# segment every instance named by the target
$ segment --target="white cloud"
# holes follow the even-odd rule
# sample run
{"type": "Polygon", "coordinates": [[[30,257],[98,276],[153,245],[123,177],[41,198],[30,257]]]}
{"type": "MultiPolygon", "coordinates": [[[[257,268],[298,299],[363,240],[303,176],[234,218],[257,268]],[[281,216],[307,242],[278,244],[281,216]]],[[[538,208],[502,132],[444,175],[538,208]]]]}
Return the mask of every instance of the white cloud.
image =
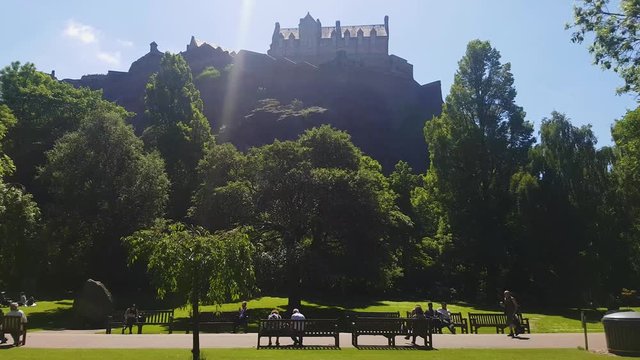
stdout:
{"type": "Polygon", "coordinates": [[[77,22],[73,20],[69,20],[66,27],[63,32],[64,35],[70,38],[78,40],[85,44],[89,44],[97,42],[97,33],[96,29],[89,25],[84,24],[77,22]]]}
{"type": "Polygon", "coordinates": [[[123,47],[125,47],[130,48],[134,46],[134,43],[131,41],[127,40],[117,39],[117,43],[123,47]]]}
{"type": "Polygon", "coordinates": [[[98,59],[103,62],[113,65],[119,65],[120,63],[121,56],[120,52],[115,52],[111,53],[102,51],[99,51],[96,55],[97,59],[98,59]]]}

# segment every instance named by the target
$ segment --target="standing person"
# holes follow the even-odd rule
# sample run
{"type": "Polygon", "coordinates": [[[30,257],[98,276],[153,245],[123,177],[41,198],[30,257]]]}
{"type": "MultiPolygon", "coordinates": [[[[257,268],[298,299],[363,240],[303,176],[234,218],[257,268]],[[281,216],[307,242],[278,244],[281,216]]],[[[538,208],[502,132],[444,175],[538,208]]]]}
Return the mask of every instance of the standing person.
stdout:
{"type": "Polygon", "coordinates": [[[242,326],[244,328],[244,332],[247,333],[248,329],[248,320],[249,316],[247,306],[247,301],[242,301],[241,306],[238,311],[238,319],[237,317],[236,322],[234,325],[234,330],[233,332],[235,333],[238,327],[238,326],[242,326]]]}
{"type": "MultiPolygon", "coordinates": [[[[9,317],[11,316],[20,317],[21,319],[21,324],[26,324],[27,322],[27,318],[23,311],[18,309],[18,304],[14,302],[10,304],[10,310],[5,316],[9,317]]],[[[14,346],[19,346],[20,344],[19,339],[20,333],[12,332],[11,335],[14,341],[14,346]]]]}
{"type": "Polygon", "coordinates": [[[132,334],[132,328],[134,324],[138,321],[139,313],[136,304],[132,304],[132,306],[126,309],[125,313],[124,314],[124,318],[125,324],[122,330],[122,334],[124,334],[126,328],[130,329],[129,330],[129,334],[132,334]]]}
{"type": "MultiPolygon", "coordinates": [[[[281,320],[282,318],[279,313],[277,309],[273,309],[271,313],[268,317],[268,320],[281,320]]],[[[274,329],[280,329],[280,323],[276,323],[278,324],[271,324],[271,328],[274,329]]],[[[279,336],[277,336],[276,339],[276,346],[280,346],[279,341],[279,336]]],[[[269,346],[272,346],[272,338],[273,337],[269,336],[269,346]]]]}
{"type": "MultiPolygon", "coordinates": [[[[417,315],[418,311],[424,315],[421,305],[417,304],[416,304],[414,308],[411,312],[410,317],[412,319],[416,318],[416,313],[417,315]]],[[[410,339],[413,331],[413,321],[412,321],[408,323],[409,328],[408,329],[407,335],[405,337],[406,340],[410,339]]],[[[415,336],[413,342],[415,343],[415,336]]]]}
{"type": "Polygon", "coordinates": [[[512,295],[509,290],[505,290],[503,302],[504,310],[507,320],[507,325],[509,326],[510,332],[508,336],[513,337],[519,335],[519,330],[520,324],[518,319],[517,314],[519,310],[519,306],[516,300],[512,295]]]}
{"type": "Polygon", "coordinates": [[[447,305],[444,301],[442,304],[441,302],[441,308],[436,311],[438,312],[436,312],[440,322],[440,327],[445,326],[449,329],[452,334],[456,334],[455,328],[452,323],[451,318],[451,314],[449,310],[447,309],[447,305]]]}
{"type": "Polygon", "coordinates": [[[293,346],[302,346],[303,337],[302,333],[304,330],[304,322],[300,320],[305,320],[305,316],[297,309],[294,309],[291,316],[291,320],[296,320],[292,324],[293,330],[298,334],[291,337],[294,342],[293,346]]]}

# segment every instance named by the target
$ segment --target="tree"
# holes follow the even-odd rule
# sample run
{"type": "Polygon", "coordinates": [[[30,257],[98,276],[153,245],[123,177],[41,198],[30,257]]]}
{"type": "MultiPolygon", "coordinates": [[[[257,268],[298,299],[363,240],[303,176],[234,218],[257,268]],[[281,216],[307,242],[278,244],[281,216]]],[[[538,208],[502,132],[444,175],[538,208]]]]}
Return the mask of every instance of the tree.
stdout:
{"type": "Polygon", "coordinates": [[[165,161],[167,172],[171,181],[171,191],[168,209],[168,217],[176,219],[183,219],[187,214],[190,204],[192,194],[197,185],[197,164],[203,157],[207,148],[213,144],[213,138],[208,121],[202,112],[203,106],[199,91],[194,86],[190,69],[181,55],[166,53],[161,60],[159,72],[151,76],[146,88],[145,105],[146,105],[145,116],[150,125],[143,133],[143,139],[148,148],[157,149],[165,161]]]}
{"type": "Polygon", "coordinates": [[[582,43],[587,35],[593,35],[593,40],[588,49],[594,58],[594,63],[605,69],[612,69],[621,76],[625,82],[624,86],[618,88],[618,93],[632,92],[640,95],[640,2],[636,0],[619,0],[619,9],[613,10],[609,8],[609,0],[580,0],[581,5],[574,5],[574,22],[566,26],[573,29],[572,38],[573,43],[582,43]]]}
{"type": "Polygon", "coordinates": [[[619,202],[619,218],[623,221],[624,227],[623,236],[629,247],[629,258],[637,280],[640,270],[640,220],[640,108],[629,112],[621,119],[617,121],[612,128],[612,135],[616,146],[614,150],[616,158],[613,168],[614,178],[616,182],[615,187],[619,202]]]}
{"type": "Polygon", "coordinates": [[[261,241],[270,241],[272,246],[267,246],[273,254],[283,253],[285,280],[288,291],[290,308],[299,306],[303,290],[326,288],[335,290],[354,289],[364,290],[389,286],[390,281],[395,275],[393,264],[393,252],[389,245],[393,234],[392,227],[398,222],[407,220],[394,205],[395,195],[391,191],[378,163],[362,154],[351,142],[348,134],[325,126],[305,131],[297,141],[277,142],[250,150],[247,172],[251,186],[255,217],[255,229],[260,233],[261,241]]]}
{"type": "Polygon", "coordinates": [[[465,55],[460,61],[450,93],[447,97],[441,116],[428,122],[425,127],[425,136],[430,150],[430,167],[426,177],[427,184],[437,187],[432,193],[447,214],[439,217],[450,223],[442,229],[450,226],[453,237],[453,248],[459,271],[463,278],[458,280],[465,288],[468,296],[478,295],[492,297],[499,284],[500,264],[504,261],[506,244],[510,237],[506,221],[512,205],[509,190],[511,176],[522,166],[526,164],[528,151],[534,140],[532,136],[532,125],[524,120],[524,111],[515,102],[516,92],[509,62],[501,65],[499,52],[491,47],[489,42],[474,40],[469,43],[465,55]]]}
{"type": "Polygon", "coordinates": [[[12,158],[16,165],[16,172],[8,178],[10,181],[22,184],[41,203],[45,191],[37,186],[35,179],[38,167],[43,165],[46,159],[44,153],[52,148],[56,140],[66,133],[77,130],[83,119],[97,112],[113,112],[126,119],[130,114],[121,107],[103,99],[101,91],[93,91],[85,88],[77,89],[68,83],[60,82],[47,74],[37,71],[34,65],[29,63],[23,65],[15,62],[0,71],[0,104],[7,106],[12,112],[17,121],[15,126],[9,131],[4,142],[7,155],[12,158]]]}
{"type": "Polygon", "coordinates": [[[566,301],[572,303],[582,300],[591,301],[603,298],[601,291],[618,283],[624,265],[620,254],[624,252],[617,234],[618,225],[613,212],[610,169],[611,161],[606,154],[608,149],[596,149],[597,140],[589,126],[574,127],[564,114],[553,112],[550,117],[542,120],[540,128],[540,142],[530,153],[531,163],[516,182],[512,182],[512,189],[519,201],[518,211],[519,217],[513,221],[525,225],[517,230],[521,235],[510,245],[510,258],[519,263],[518,270],[528,274],[530,290],[541,300],[552,302],[566,301]],[[566,283],[567,278],[574,279],[570,284],[566,283]],[[613,263],[619,264],[614,268],[608,265],[613,263]],[[560,290],[564,296],[557,297],[560,290]]]}
{"type": "MultiPolygon", "coordinates": [[[[0,142],[0,250],[0,273],[2,277],[0,281],[0,287],[7,288],[27,288],[35,286],[42,257],[42,245],[37,243],[40,217],[40,210],[30,194],[26,193],[21,187],[4,183],[4,175],[11,175],[15,168],[12,161],[3,151],[0,142]]],[[[14,126],[16,119],[6,105],[0,104],[0,141],[4,138],[10,127],[14,126]]]]}
{"type": "Polygon", "coordinates": [[[245,178],[247,158],[232,145],[226,142],[226,144],[214,145],[206,149],[205,154],[198,167],[199,185],[194,194],[191,207],[189,213],[189,217],[198,224],[212,231],[230,229],[249,223],[252,216],[251,191],[251,183],[245,178]]]}
{"type": "Polygon", "coordinates": [[[130,263],[142,262],[147,264],[147,271],[153,275],[153,282],[157,289],[160,298],[171,292],[184,296],[183,300],[192,306],[194,324],[193,335],[193,359],[198,360],[200,356],[199,333],[199,306],[201,302],[212,302],[216,304],[249,296],[253,289],[254,273],[252,262],[253,249],[245,230],[239,228],[230,231],[211,233],[200,227],[188,226],[181,223],[174,223],[159,219],[149,229],[140,230],[122,240],[128,248],[130,263]]]}
{"type": "Polygon", "coordinates": [[[44,185],[53,201],[46,209],[49,235],[56,240],[53,257],[57,260],[65,278],[95,276],[108,282],[127,285],[125,256],[119,239],[151,223],[153,219],[164,214],[169,183],[163,167],[163,162],[157,153],[144,154],[142,141],[136,137],[131,126],[125,124],[122,116],[112,113],[102,114],[98,113],[84,121],[78,130],[64,135],[46,155],[47,161],[40,171],[39,179],[44,185]]]}

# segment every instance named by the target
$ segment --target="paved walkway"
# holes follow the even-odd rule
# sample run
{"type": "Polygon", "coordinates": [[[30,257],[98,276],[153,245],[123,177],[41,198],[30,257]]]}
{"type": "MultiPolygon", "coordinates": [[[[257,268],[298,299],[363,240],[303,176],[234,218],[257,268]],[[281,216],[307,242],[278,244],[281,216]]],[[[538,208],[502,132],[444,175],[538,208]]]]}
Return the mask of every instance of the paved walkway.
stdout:
{"type": "MultiPolygon", "coordinates": [[[[190,348],[192,344],[192,335],[184,334],[162,334],[122,335],[118,334],[108,335],[74,331],[41,331],[28,334],[26,346],[32,348],[190,348]]],[[[584,335],[577,333],[564,333],[560,334],[526,334],[514,339],[505,335],[483,334],[435,334],[433,340],[435,348],[571,348],[584,347],[584,335]]],[[[257,344],[257,333],[248,334],[201,334],[200,340],[202,348],[255,348],[257,344]]],[[[365,348],[369,347],[374,348],[387,345],[385,338],[380,336],[361,336],[358,343],[365,348]]],[[[591,333],[589,337],[589,350],[602,351],[606,349],[604,333],[591,333]]],[[[334,345],[332,338],[305,338],[305,346],[329,347],[334,345]]],[[[350,333],[340,333],[340,345],[344,348],[352,347],[350,333]]],[[[411,346],[410,341],[397,336],[396,341],[397,346],[411,346]]],[[[288,338],[284,338],[280,340],[282,346],[290,346],[293,342],[288,338]]],[[[268,339],[262,338],[261,343],[266,346],[268,339]]],[[[418,344],[422,343],[418,337],[418,344]]]]}

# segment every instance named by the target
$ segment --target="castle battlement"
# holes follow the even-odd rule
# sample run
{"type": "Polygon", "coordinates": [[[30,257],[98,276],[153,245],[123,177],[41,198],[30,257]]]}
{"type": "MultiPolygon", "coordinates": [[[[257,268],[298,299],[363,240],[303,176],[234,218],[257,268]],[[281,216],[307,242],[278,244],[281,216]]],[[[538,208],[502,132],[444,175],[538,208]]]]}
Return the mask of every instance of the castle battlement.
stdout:
{"type": "Polygon", "coordinates": [[[267,53],[271,56],[277,58],[284,58],[297,62],[306,62],[316,65],[320,65],[333,61],[340,53],[345,54],[351,60],[365,67],[378,70],[392,72],[412,78],[413,74],[412,65],[405,60],[396,56],[390,56],[388,51],[389,37],[389,17],[385,15],[383,24],[342,26],[340,21],[336,21],[335,26],[323,27],[319,19],[314,19],[308,12],[305,17],[300,19],[299,28],[281,28],[280,24],[276,22],[271,45],[267,53]]]}

